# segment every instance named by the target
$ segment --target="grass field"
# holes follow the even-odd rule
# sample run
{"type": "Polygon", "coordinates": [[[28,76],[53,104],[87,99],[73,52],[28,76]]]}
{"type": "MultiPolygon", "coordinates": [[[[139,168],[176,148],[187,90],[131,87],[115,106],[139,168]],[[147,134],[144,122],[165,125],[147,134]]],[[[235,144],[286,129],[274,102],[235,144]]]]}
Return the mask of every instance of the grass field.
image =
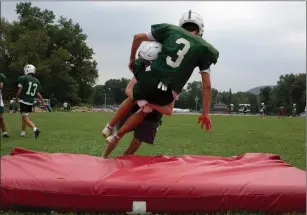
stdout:
{"type": "MultiPolygon", "coordinates": [[[[260,117],[226,116],[212,116],[213,129],[209,132],[201,131],[197,122],[197,116],[189,115],[174,115],[171,117],[164,117],[163,124],[160,128],[154,146],[144,144],[138,152],[138,154],[147,155],[181,155],[186,154],[209,155],[230,156],[243,154],[249,152],[260,152],[280,154],[282,159],[295,166],[302,169],[306,169],[306,122],[305,118],[287,118],[279,120],[277,117],[269,117],[262,119],[260,117]]],[[[19,138],[20,124],[20,116],[17,114],[6,114],[5,117],[7,123],[10,139],[2,139],[1,146],[1,156],[10,153],[14,147],[18,147],[35,150],[51,152],[83,153],[97,156],[101,156],[105,145],[104,141],[100,134],[101,129],[112,115],[107,113],[71,113],[58,112],[54,113],[35,113],[30,116],[38,127],[42,130],[41,137],[35,140],[29,129],[25,138],[19,138]]],[[[128,134],[121,142],[118,147],[114,152],[112,156],[117,156],[121,154],[131,139],[132,135],[128,134]]],[[[9,215],[18,214],[12,212],[6,212],[5,214],[9,215]]]]}

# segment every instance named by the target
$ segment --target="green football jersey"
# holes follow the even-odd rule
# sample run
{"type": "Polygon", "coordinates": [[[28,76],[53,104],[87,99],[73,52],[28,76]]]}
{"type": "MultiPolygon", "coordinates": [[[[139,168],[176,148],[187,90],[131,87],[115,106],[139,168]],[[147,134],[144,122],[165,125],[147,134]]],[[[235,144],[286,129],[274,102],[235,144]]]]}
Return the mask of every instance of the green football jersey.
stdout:
{"type": "Polygon", "coordinates": [[[196,67],[199,67],[200,71],[209,69],[212,64],[216,64],[220,53],[210,44],[201,37],[193,35],[182,28],[178,26],[167,24],[157,24],[151,26],[151,33],[156,40],[162,44],[162,50],[159,54],[157,59],[152,64],[150,69],[154,72],[159,72],[161,77],[161,81],[168,85],[173,90],[178,93],[180,93],[182,89],[189,79],[196,67]]]}
{"type": "Polygon", "coordinates": [[[18,87],[22,87],[22,90],[19,101],[27,105],[33,105],[34,103],[34,98],[36,97],[37,93],[37,92],[41,92],[42,88],[41,89],[41,85],[38,79],[30,75],[23,75],[18,78],[18,87]]]}

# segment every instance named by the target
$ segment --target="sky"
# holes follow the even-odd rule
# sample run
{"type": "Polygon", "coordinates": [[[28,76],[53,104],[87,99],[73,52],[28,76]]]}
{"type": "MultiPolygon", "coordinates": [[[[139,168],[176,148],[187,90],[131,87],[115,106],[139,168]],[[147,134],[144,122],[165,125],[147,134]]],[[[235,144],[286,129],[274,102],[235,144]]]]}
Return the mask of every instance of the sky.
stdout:
{"type": "MultiPolygon", "coordinates": [[[[185,1],[170,1],[126,2],[112,1],[107,2],[99,1],[33,1],[32,4],[41,8],[52,10],[57,17],[63,16],[79,23],[88,37],[86,42],[95,52],[94,58],[98,63],[99,77],[96,84],[103,84],[107,80],[113,78],[131,78],[132,74],[128,69],[128,64],[132,40],[135,33],[149,32],[151,24],[168,23],[177,25],[182,14],[191,10],[203,15],[205,28],[203,38],[219,50],[220,56],[217,64],[211,67],[212,86],[220,91],[227,91],[231,88],[233,92],[245,91],[257,86],[274,85],[282,74],[295,73],[306,73],[306,2],[292,2],[237,1],[231,2],[215,1],[185,1]]],[[[1,15],[9,20],[17,19],[15,10],[16,2],[12,1],[2,2],[1,15]]],[[[189,81],[200,81],[201,77],[196,68],[189,81]]]]}

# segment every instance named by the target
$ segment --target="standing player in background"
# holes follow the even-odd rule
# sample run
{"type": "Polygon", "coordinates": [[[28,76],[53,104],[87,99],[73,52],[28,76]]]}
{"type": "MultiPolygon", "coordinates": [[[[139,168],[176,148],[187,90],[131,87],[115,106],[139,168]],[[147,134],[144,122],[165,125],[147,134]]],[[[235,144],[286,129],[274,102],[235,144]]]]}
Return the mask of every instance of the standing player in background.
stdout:
{"type": "Polygon", "coordinates": [[[284,107],[282,106],[278,107],[280,108],[279,115],[278,119],[279,118],[280,120],[281,116],[284,120],[284,107]]]}
{"type": "Polygon", "coordinates": [[[234,105],[232,104],[231,103],[229,107],[230,109],[230,114],[232,117],[234,110],[234,105]]]}
{"type": "Polygon", "coordinates": [[[243,109],[244,115],[245,117],[247,113],[247,105],[244,105],[243,109]]]}
{"type": "Polygon", "coordinates": [[[2,96],[2,91],[4,84],[7,80],[6,76],[2,73],[0,73],[0,124],[1,132],[3,137],[7,138],[10,136],[8,136],[6,127],[5,122],[3,117],[4,111],[4,104],[2,96]]]}
{"type": "Polygon", "coordinates": [[[20,135],[21,137],[25,136],[26,125],[27,126],[29,126],[33,131],[35,138],[39,137],[40,131],[29,118],[28,114],[32,112],[35,97],[39,97],[38,98],[45,107],[46,105],[40,93],[42,89],[40,83],[38,79],[34,77],[36,69],[33,65],[29,64],[24,67],[24,75],[20,76],[18,79],[18,91],[16,97],[17,101],[19,98],[20,108],[20,112],[22,116],[22,126],[20,135]]]}
{"type": "MultiPolygon", "coordinates": [[[[141,77],[135,85],[133,89],[133,100],[127,99],[121,104],[118,110],[104,130],[109,129],[111,135],[111,131],[115,124],[129,112],[136,101],[144,101],[155,105],[164,106],[172,103],[177,98],[185,84],[186,84],[196,67],[198,66],[202,75],[203,89],[203,112],[198,121],[201,122],[201,128],[205,125],[207,130],[211,129],[211,121],[209,115],[209,107],[211,100],[210,66],[216,63],[220,53],[209,43],[202,39],[203,29],[203,18],[199,15],[190,11],[182,15],[178,26],[167,24],[157,24],[151,26],[151,32],[136,34],[133,41],[131,51],[129,66],[130,70],[135,74],[133,66],[134,64],[136,52],[143,41],[156,41],[162,43],[162,50],[159,54],[157,60],[152,63],[149,68],[143,71],[138,71],[141,77]]],[[[147,113],[144,111],[140,111],[130,116],[118,132],[110,136],[106,140],[109,146],[111,144],[116,145],[123,136],[129,131],[136,127],[143,120],[147,113]]]]}
{"type": "Polygon", "coordinates": [[[9,103],[9,109],[10,113],[13,113],[14,112],[14,108],[15,102],[12,98],[9,103]]]}
{"type": "Polygon", "coordinates": [[[260,104],[260,106],[259,110],[261,118],[265,117],[264,116],[264,112],[265,106],[263,102],[260,104]]]}
{"type": "Polygon", "coordinates": [[[292,111],[292,117],[295,117],[297,114],[296,104],[294,103],[293,102],[292,111]]]}

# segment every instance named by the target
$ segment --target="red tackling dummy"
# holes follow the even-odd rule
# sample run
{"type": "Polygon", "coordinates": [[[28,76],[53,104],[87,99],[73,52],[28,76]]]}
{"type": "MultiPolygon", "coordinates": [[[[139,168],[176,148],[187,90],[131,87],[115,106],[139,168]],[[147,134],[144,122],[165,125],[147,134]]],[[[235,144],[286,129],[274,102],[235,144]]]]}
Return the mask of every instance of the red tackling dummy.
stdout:
{"type": "Polygon", "coordinates": [[[17,206],[48,208],[54,211],[63,212],[128,212],[132,211],[143,212],[185,213],[196,212],[216,212],[228,210],[235,211],[289,212],[300,212],[305,213],[306,205],[306,172],[291,166],[280,159],[278,155],[259,153],[248,153],[241,156],[228,157],[206,156],[127,156],[110,159],[105,159],[87,155],[56,153],[54,154],[34,152],[16,148],[11,154],[1,157],[1,202],[2,209],[13,209],[17,206]]]}

